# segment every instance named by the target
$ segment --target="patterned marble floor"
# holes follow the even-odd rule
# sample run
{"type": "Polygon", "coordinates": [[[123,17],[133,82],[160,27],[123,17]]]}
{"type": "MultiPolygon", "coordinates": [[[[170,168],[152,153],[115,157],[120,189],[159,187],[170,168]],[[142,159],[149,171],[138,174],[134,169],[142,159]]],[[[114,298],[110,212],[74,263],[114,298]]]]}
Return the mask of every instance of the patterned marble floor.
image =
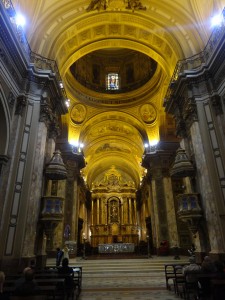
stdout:
{"type": "MultiPolygon", "coordinates": [[[[83,272],[82,291],[78,300],[174,300],[180,299],[174,293],[173,291],[168,291],[165,286],[164,264],[168,262],[177,262],[171,257],[154,257],[151,259],[124,259],[102,260],[83,260],[79,258],[70,260],[70,266],[82,266],[83,272]]],[[[184,257],[180,259],[183,263],[188,261],[188,257],[184,257]]],[[[48,264],[55,263],[48,259],[48,264]]]]}

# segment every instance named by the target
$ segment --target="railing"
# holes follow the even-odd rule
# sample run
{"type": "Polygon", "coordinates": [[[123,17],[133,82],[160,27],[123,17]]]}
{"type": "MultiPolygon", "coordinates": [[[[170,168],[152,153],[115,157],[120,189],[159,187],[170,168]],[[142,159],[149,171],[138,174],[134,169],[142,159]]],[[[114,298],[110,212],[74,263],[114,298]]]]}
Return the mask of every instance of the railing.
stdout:
{"type": "MultiPolygon", "coordinates": [[[[24,32],[22,27],[21,26],[17,26],[16,21],[16,12],[11,1],[12,0],[1,0],[6,11],[9,19],[16,34],[17,39],[21,46],[24,51],[24,53],[28,63],[33,63],[36,69],[45,70],[50,70],[55,76],[59,84],[63,82],[62,81],[58,67],[56,61],[54,60],[49,59],[38,54],[33,52],[31,49],[24,32]]],[[[67,98],[66,93],[63,87],[61,85],[60,87],[61,91],[64,97],[67,98]]]]}
{"type": "Polygon", "coordinates": [[[174,85],[180,74],[181,74],[185,71],[192,70],[194,70],[201,67],[203,63],[207,64],[212,57],[216,48],[221,40],[224,38],[225,28],[225,7],[222,13],[223,19],[223,21],[220,26],[216,27],[213,31],[206,46],[205,46],[204,50],[197,54],[189,58],[183,60],[179,60],[177,63],[169,85],[165,99],[166,103],[170,99],[173,89],[174,85]]]}

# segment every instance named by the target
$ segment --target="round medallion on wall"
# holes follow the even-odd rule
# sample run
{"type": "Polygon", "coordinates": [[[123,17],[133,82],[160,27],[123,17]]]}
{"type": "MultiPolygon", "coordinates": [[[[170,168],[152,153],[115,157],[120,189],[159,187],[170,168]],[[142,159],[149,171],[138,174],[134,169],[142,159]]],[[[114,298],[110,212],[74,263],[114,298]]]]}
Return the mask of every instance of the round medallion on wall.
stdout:
{"type": "Polygon", "coordinates": [[[86,110],[85,106],[81,104],[77,104],[76,106],[75,104],[71,111],[71,114],[70,115],[73,122],[77,124],[81,124],[84,120],[86,116],[86,110]]]}
{"type": "Polygon", "coordinates": [[[145,104],[141,106],[140,111],[141,117],[144,122],[148,124],[149,124],[153,123],[156,119],[157,113],[156,114],[156,109],[152,106],[154,105],[149,104],[145,104]]]}

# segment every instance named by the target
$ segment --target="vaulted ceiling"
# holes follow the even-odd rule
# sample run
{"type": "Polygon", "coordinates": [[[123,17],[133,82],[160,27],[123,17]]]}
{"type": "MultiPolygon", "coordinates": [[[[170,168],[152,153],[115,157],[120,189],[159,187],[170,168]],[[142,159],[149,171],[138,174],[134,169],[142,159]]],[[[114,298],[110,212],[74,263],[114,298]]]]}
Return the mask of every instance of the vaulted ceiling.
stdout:
{"type": "MultiPolygon", "coordinates": [[[[25,30],[31,49],[36,53],[57,61],[63,84],[70,102],[69,113],[61,120],[68,125],[68,141],[82,142],[84,146],[84,153],[87,165],[83,171],[84,176],[90,189],[94,182],[100,182],[106,172],[114,167],[121,175],[125,181],[132,181],[137,189],[144,173],[141,163],[144,147],[144,143],[162,139],[167,140],[176,140],[173,133],[174,125],[172,118],[165,115],[163,107],[164,98],[177,61],[193,55],[203,50],[211,33],[210,18],[216,13],[221,12],[225,4],[223,0],[144,0],[140,1],[116,0],[101,1],[93,0],[13,0],[13,5],[17,12],[21,12],[27,19],[25,30]],[[90,88],[91,65],[100,66],[99,70],[117,70],[120,63],[115,64],[113,59],[108,59],[108,68],[105,62],[103,68],[101,56],[112,57],[120,56],[124,51],[144,54],[154,60],[158,64],[154,74],[148,81],[134,89],[118,93],[103,93],[95,89],[90,88]],[[71,71],[71,66],[83,58],[79,74],[89,74],[81,83],[71,71]],[[87,57],[89,58],[87,66],[83,63],[87,57]],[[136,3],[135,9],[131,9],[132,3],[136,3]],[[103,3],[105,7],[98,7],[99,3],[103,3]],[[90,65],[90,56],[93,61],[90,65]],[[92,53],[98,53],[97,57],[92,53]]],[[[135,56],[133,61],[135,66],[133,70],[135,79],[146,69],[144,64],[136,67],[140,56],[135,56]]]]}

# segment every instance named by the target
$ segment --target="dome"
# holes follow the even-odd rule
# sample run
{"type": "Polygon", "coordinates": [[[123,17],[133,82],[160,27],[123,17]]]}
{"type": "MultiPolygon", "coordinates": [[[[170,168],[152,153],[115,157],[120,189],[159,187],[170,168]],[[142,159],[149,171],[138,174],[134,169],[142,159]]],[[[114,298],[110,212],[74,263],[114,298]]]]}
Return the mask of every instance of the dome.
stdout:
{"type": "Polygon", "coordinates": [[[112,94],[125,93],[138,89],[151,80],[156,71],[157,65],[156,61],[150,57],[140,52],[134,50],[121,48],[97,50],[82,57],[71,65],[70,70],[75,80],[85,87],[95,92],[112,94]]]}

